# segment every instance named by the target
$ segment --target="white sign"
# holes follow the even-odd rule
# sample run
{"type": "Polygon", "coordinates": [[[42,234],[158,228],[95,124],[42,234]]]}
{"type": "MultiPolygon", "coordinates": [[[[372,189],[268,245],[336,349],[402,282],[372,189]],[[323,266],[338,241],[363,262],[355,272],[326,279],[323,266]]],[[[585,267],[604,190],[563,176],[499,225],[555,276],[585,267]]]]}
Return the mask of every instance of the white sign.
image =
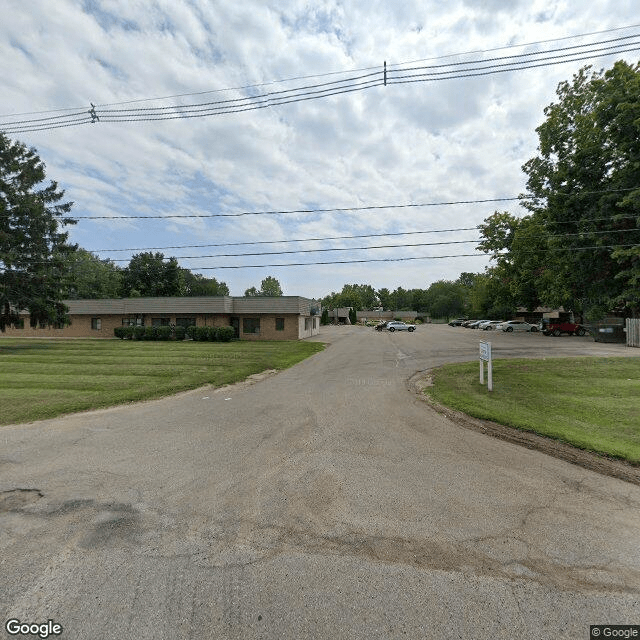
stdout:
{"type": "Polygon", "coordinates": [[[492,365],[491,342],[479,342],[480,366],[480,383],[484,385],[484,361],[487,362],[488,391],[492,391],[492,365]]]}

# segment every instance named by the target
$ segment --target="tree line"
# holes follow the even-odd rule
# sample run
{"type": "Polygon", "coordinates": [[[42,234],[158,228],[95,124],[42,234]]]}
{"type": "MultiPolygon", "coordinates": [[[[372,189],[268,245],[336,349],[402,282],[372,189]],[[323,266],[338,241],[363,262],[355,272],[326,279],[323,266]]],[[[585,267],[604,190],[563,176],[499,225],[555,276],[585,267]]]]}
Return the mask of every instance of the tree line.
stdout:
{"type": "Polygon", "coordinates": [[[527,195],[520,200],[528,213],[520,218],[507,211],[495,212],[480,225],[481,241],[477,249],[491,256],[493,264],[482,273],[464,273],[455,281],[439,281],[424,289],[374,290],[370,285],[346,285],[340,293],[332,293],[323,300],[331,306],[352,306],[357,309],[379,306],[395,310],[413,310],[441,318],[461,314],[490,318],[508,317],[520,306],[531,311],[539,306],[563,307],[589,320],[596,320],[612,312],[634,317],[640,316],[640,63],[632,65],[619,60],[608,71],[594,71],[587,65],[568,81],[560,83],[556,92],[558,100],[544,109],[546,119],[536,130],[539,141],[537,155],[526,162],[522,168],[527,177],[527,195]]]}
{"type": "MultiPolygon", "coordinates": [[[[632,65],[619,60],[607,72],[584,67],[569,81],[559,83],[556,101],[544,109],[545,121],[536,129],[539,141],[537,154],[521,167],[527,176],[527,195],[521,201],[528,213],[520,218],[507,211],[495,212],[480,225],[481,240],[477,249],[491,256],[493,264],[482,273],[462,273],[456,281],[437,281],[425,289],[375,289],[369,284],[348,284],[323,298],[323,306],[412,310],[439,318],[467,313],[488,318],[509,316],[519,305],[531,310],[540,305],[569,309],[592,320],[614,310],[633,317],[640,315],[640,63],[632,65]]],[[[65,318],[64,299],[146,296],[229,295],[227,284],[180,267],[175,258],[149,252],[137,254],[122,268],[68,242],[67,226],[77,222],[69,215],[72,205],[54,180],[45,184],[45,167],[35,150],[0,133],[0,330],[17,319],[16,310],[29,310],[32,322],[53,324],[65,318]]],[[[269,275],[258,288],[246,289],[245,296],[283,295],[279,282],[269,275]]]]}
{"type": "Polygon", "coordinates": [[[595,320],[612,311],[635,317],[640,314],[640,63],[632,65],[619,61],[606,71],[592,71],[589,66],[581,69],[570,82],[561,82],[557,89],[558,101],[545,108],[545,121],[536,129],[539,139],[538,154],[523,165],[530,196],[522,201],[529,214],[519,218],[508,212],[496,212],[485,220],[481,228],[482,240],[479,249],[492,256],[496,264],[486,272],[482,285],[494,288],[500,304],[525,306],[530,309],[541,305],[570,309],[589,320],[595,320]]]}
{"type": "Polygon", "coordinates": [[[414,311],[419,314],[435,318],[450,318],[465,315],[480,316],[488,318],[510,316],[514,309],[502,304],[495,290],[483,285],[488,278],[485,274],[464,273],[456,280],[441,280],[433,283],[424,289],[419,288],[407,289],[399,287],[392,291],[387,288],[376,289],[368,284],[345,284],[340,292],[333,292],[322,299],[323,308],[352,307],[355,311],[379,309],[394,311],[414,311]]]}
{"type": "Polygon", "coordinates": [[[100,258],[85,249],[79,248],[68,258],[68,274],[62,285],[62,299],[118,298],[123,297],[203,296],[229,295],[229,289],[226,283],[194,273],[180,265],[175,257],[166,258],[162,253],[143,252],[133,256],[127,266],[119,267],[109,260],[100,258]]]}

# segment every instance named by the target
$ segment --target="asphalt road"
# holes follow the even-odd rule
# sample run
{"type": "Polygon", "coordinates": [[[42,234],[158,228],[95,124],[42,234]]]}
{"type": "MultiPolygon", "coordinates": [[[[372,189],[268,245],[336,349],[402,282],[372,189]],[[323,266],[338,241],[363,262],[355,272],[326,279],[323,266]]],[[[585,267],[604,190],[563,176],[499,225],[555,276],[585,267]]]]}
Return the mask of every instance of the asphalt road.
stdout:
{"type": "Polygon", "coordinates": [[[62,625],[64,639],[299,638],[588,639],[590,624],[640,623],[640,488],[458,426],[420,401],[406,384],[413,373],[445,362],[477,358],[479,338],[492,339],[494,357],[597,354],[640,357],[640,350],[594,343],[588,338],[509,334],[489,334],[426,324],[412,334],[388,334],[356,327],[327,328],[319,338],[331,342],[325,351],[288,370],[250,385],[194,391],[167,399],[0,429],[0,616],[38,624],[50,620],[62,625]]]}

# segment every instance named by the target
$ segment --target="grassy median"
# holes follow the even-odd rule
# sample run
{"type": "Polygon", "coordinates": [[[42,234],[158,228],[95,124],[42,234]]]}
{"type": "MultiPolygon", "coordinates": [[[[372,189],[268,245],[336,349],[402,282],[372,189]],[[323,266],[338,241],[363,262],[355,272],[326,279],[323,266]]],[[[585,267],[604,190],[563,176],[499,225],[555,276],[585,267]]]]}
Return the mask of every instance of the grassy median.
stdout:
{"type": "Polygon", "coordinates": [[[485,387],[479,384],[479,362],[447,365],[434,371],[434,386],[424,390],[436,402],[473,416],[558,439],[579,448],[640,464],[640,358],[571,358],[535,360],[493,360],[493,392],[487,392],[485,371],[485,387]]]}
{"type": "Polygon", "coordinates": [[[325,345],[315,342],[242,342],[220,343],[198,342],[146,342],[111,340],[47,340],[3,338],[0,342],[0,425],[26,422],[69,413],[160,397],[210,384],[216,386],[234,383],[267,369],[285,369],[323,349],[325,345]]]}

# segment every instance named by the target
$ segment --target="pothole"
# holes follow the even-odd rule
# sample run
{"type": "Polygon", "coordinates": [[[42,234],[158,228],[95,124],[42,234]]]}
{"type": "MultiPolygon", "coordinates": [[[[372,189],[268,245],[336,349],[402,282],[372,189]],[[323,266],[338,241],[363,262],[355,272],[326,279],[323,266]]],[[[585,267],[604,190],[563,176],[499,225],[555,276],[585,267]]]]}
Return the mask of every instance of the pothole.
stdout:
{"type": "Polygon", "coordinates": [[[22,489],[18,488],[6,491],[0,493],[0,512],[12,512],[19,511],[26,506],[35,502],[42,498],[44,494],[39,489],[22,489]]]}

